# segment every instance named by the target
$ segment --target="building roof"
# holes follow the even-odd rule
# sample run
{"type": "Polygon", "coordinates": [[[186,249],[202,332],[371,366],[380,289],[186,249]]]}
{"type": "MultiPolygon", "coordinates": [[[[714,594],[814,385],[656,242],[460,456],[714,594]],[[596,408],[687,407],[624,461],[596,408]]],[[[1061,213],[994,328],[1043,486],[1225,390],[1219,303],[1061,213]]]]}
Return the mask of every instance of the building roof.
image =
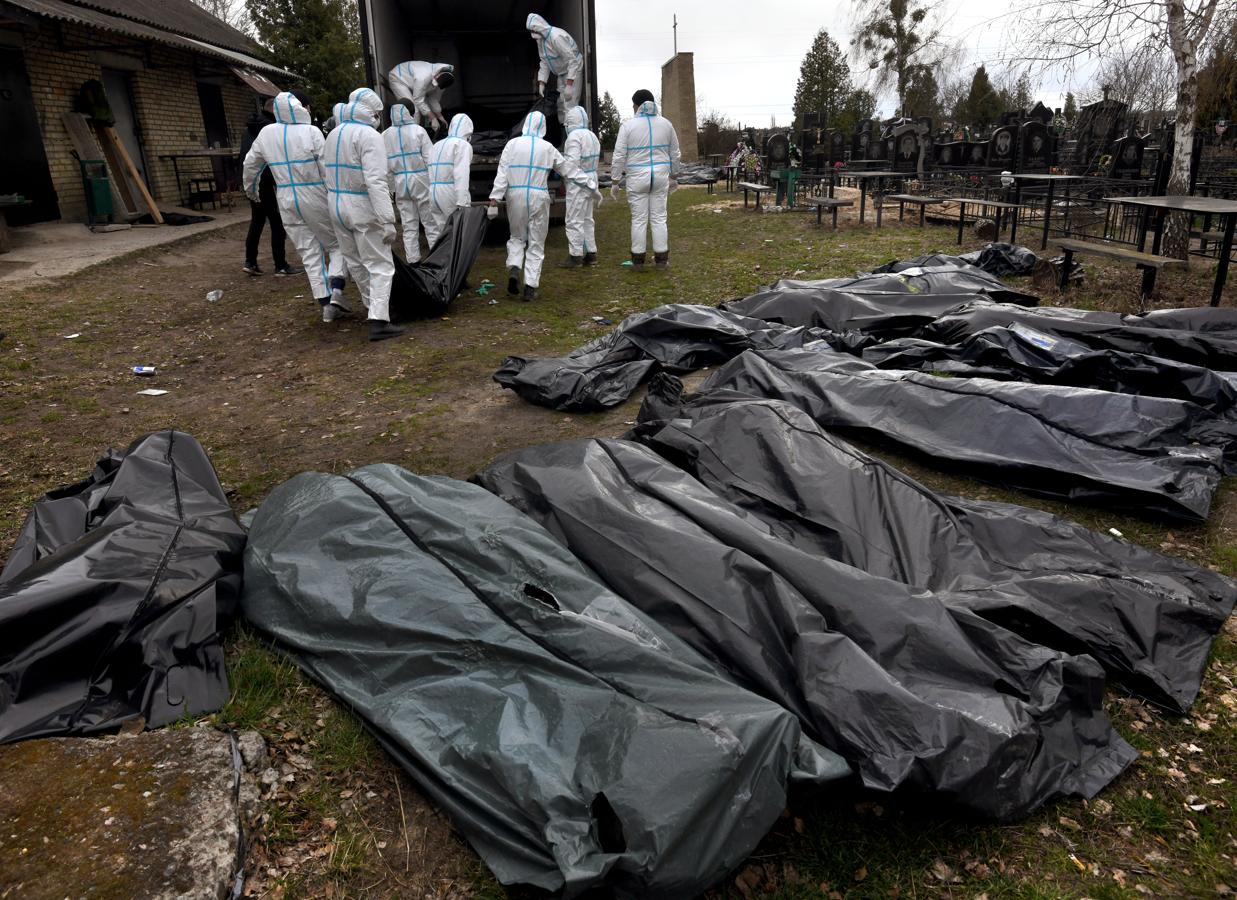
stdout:
{"type": "Polygon", "coordinates": [[[177,47],[227,61],[231,64],[290,77],[294,74],[263,61],[255,56],[262,50],[252,39],[208,13],[190,0],[0,0],[0,8],[7,4],[37,15],[177,47]]]}

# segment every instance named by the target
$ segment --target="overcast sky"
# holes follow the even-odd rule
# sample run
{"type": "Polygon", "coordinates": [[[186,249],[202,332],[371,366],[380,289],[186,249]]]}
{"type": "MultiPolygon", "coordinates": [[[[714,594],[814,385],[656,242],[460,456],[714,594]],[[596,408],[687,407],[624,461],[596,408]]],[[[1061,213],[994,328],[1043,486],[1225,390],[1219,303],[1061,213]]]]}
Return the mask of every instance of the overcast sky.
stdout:
{"type": "MultiPolygon", "coordinates": [[[[849,48],[851,4],[843,0],[823,4],[820,0],[775,0],[763,3],[746,0],[713,0],[709,3],[668,0],[596,0],[599,90],[610,91],[624,116],[631,114],[630,96],[643,86],[660,95],[660,67],[674,54],[673,15],[678,14],[678,50],[693,52],[698,109],[716,109],[737,122],[764,128],[775,115],[779,124],[789,124],[800,64],[819,28],[826,28],[845,54],[849,48]]],[[[969,74],[982,61],[991,71],[1004,68],[1002,57],[1013,51],[1007,44],[1016,23],[1003,4],[984,0],[942,0],[941,15],[945,34],[963,47],[964,61],[960,67],[969,74]]],[[[1035,76],[1039,88],[1036,97],[1051,107],[1061,106],[1068,84],[1035,76]]],[[[881,97],[881,114],[892,114],[896,102],[892,97],[881,97]]],[[[852,63],[852,74],[860,84],[869,73],[852,63]]],[[[1075,78],[1073,87],[1086,79],[1075,78]]]]}

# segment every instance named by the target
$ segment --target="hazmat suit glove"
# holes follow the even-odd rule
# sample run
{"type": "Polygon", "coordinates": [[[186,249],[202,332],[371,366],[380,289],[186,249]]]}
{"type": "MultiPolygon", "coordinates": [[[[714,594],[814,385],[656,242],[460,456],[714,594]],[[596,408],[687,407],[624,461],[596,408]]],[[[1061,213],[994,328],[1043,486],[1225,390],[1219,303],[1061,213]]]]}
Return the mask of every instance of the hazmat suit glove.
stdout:
{"type": "Polygon", "coordinates": [[[490,203],[487,209],[487,219],[493,220],[497,218],[498,212],[498,207],[496,203],[490,203]]]}
{"type": "Polygon", "coordinates": [[[599,207],[603,202],[603,195],[601,191],[595,188],[592,194],[595,205],[599,207]]]}
{"type": "Polygon", "coordinates": [[[394,244],[396,240],[396,229],[394,224],[385,224],[383,230],[383,242],[389,246],[394,244]]]}
{"type": "Polygon", "coordinates": [[[538,81],[537,84],[537,92],[539,96],[544,97],[545,91],[545,83],[538,81]]]}
{"type": "Polygon", "coordinates": [[[669,193],[673,193],[679,189],[679,184],[676,178],[672,176],[669,181],[669,193]]]}
{"type": "Polygon", "coordinates": [[[619,184],[616,183],[611,185],[610,191],[610,195],[613,200],[617,201],[619,198],[619,194],[620,188],[619,184]]]}

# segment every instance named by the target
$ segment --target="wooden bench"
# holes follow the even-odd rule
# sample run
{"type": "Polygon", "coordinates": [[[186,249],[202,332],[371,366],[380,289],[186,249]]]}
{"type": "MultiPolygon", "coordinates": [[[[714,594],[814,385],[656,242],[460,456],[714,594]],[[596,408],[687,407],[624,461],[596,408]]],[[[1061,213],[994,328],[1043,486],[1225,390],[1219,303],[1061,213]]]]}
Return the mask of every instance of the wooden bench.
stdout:
{"type": "Polygon", "coordinates": [[[755,210],[762,210],[761,201],[761,197],[763,193],[771,192],[774,188],[768,185],[764,185],[747,182],[739,182],[736,186],[744,191],[744,208],[748,207],[748,194],[750,191],[756,194],[755,210]]]}
{"type": "Polygon", "coordinates": [[[1017,211],[1026,207],[1020,204],[976,198],[964,197],[945,198],[946,202],[955,202],[959,204],[958,234],[957,244],[961,245],[963,241],[966,209],[967,205],[978,205],[982,208],[991,208],[997,210],[994,223],[996,231],[994,239],[999,238],[1002,221],[1002,211],[1013,211],[1013,223],[1010,236],[1011,243],[1015,241],[1017,226],[1017,211]]]}
{"type": "Polygon", "coordinates": [[[1068,286],[1068,276],[1072,268],[1072,258],[1075,253],[1087,254],[1105,257],[1132,264],[1143,270],[1142,297],[1149,297],[1153,290],[1158,271],[1163,268],[1185,267],[1185,261],[1141,252],[1128,247],[1070,239],[1059,239],[1053,242],[1064,252],[1064,261],[1059,289],[1065,291],[1068,286]]]}
{"type": "Polygon", "coordinates": [[[907,194],[891,194],[884,197],[885,201],[897,201],[899,206],[899,220],[904,222],[904,212],[905,204],[917,204],[919,208],[919,227],[925,227],[925,210],[928,205],[942,204],[946,201],[942,198],[929,197],[907,194]]]}
{"type": "Polygon", "coordinates": [[[815,207],[818,227],[823,224],[823,210],[828,207],[832,212],[832,229],[837,230],[838,209],[842,207],[853,207],[855,201],[829,197],[817,197],[809,196],[804,199],[804,203],[810,207],[815,207]]]}

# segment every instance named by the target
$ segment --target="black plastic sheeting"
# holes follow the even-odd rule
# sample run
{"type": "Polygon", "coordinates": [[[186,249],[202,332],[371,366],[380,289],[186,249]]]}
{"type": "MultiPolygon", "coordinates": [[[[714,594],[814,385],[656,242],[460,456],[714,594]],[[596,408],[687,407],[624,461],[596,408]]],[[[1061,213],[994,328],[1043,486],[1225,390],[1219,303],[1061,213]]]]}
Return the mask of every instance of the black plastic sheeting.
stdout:
{"type": "Polygon", "coordinates": [[[1192,404],[1181,401],[1092,390],[974,378],[945,378],[917,372],[879,369],[867,362],[838,353],[809,348],[783,351],[749,351],[710,374],[698,391],[732,390],[756,398],[784,400],[806,412],[822,427],[851,429],[927,454],[936,462],[964,466],[967,474],[1054,498],[1101,503],[1196,522],[1205,520],[1222,472],[1223,454],[1217,447],[1230,439],[1230,424],[1192,404]],[[1194,446],[1200,436],[1209,440],[1212,446],[1194,446]]]}
{"type": "Polygon", "coordinates": [[[655,371],[683,373],[727,360],[748,349],[796,347],[811,341],[828,340],[845,347],[847,339],[815,329],[791,328],[704,306],[673,304],[630,316],[614,330],[560,358],[534,359],[515,356],[507,357],[492,378],[529,402],[563,411],[595,411],[621,404],[655,371]]]}
{"type": "Polygon", "coordinates": [[[1177,317],[1142,318],[1107,312],[1057,308],[1026,309],[1016,306],[979,300],[954,310],[921,329],[917,337],[946,344],[956,343],[975,333],[993,327],[1009,327],[1016,323],[1056,337],[1066,337],[1095,350],[1114,350],[1148,355],[1221,371],[1237,371],[1237,331],[1203,327],[1210,321],[1228,321],[1229,311],[1218,317],[1184,314],[1192,311],[1165,311],[1177,317]],[[1191,322],[1199,328],[1185,329],[1163,326],[1191,322]]]}
{"type": "Polygon", "coordinates": [[[716,183],[719,179],[721,169],[702,164],[683,163],[676,176],[676,181],[682,185],[699,185],[716,183]]]}
{"type": "Polygon", "coordinates": [[[142,716],[150,728],[220,708],[229,696],[219,635],[234,610],[240,590],[245,532],[237,522],[204,450],[189,434],[166,430],[137,439],[125,452],[109,451],[86,480],[48,493],[33,506],[0,578],[0,741],[105,731],[142,716]]]}
{"type": "Polygon", "coordinates": [[[670,420],[642,425],[646,443],[677,463],[717,494],[764,522],[779,539],[797,548],[938,595],[944,604],[962,607],[1033,642],[1068,653],[1092,655],[1117,680],[1136,693],[1175,712],[1185,713],[1197,695],[1212,639],[1233,609],[1237,588],[1231,580],[1183,560],[1158,554],[1037,511],[1013,505],[938,495],[888,465],[823,432],[806,414],[784,402],[752,400],[720,391],[655,413],[670,420]]]}
{"type": "Polygon", "coordinates": [[[585,440],[530,448],[503,456],[478,478],[483,485],[539,520],[612,588],[731,673],[738,683],[775,701],[798,715],[807,733],[853,762],[865,785],[876,790],[913,789],[972,813],[1004,820],[1022,815],[1059,795],[1094,795],[1137,756],[1112,728],[1102,706],[1103,670],[1090,656],[1070,656],[1029,642],[960,605],[792,545],[780,524],[770,524],[729,502],[643,445],[618,440],[585,440]]]}
{"type": "Polygon", "coordinates": [[[1207,368],[1148,355],[1114,350],[1093,350],[1081,342],[1065,337],[1056,337],[1017,322],[1009,328],[993,327],[974,333],[952,345],[912,338],[896,339],[864,349],[862,358],[883,368],[928,371],[963,377],[982,377],[1091,388],[1121,393],[1188,400],[1215,414],[1227,414],[1237,403],[1237,380],[1207,368]]]}
{"type": "Polygon", "coordinates": [[[342,476],[303,473],[275,490],[256,513],[246,554],[244,612],[310,674],[362,717],[388,751],[449,815],[502,882],[532,884],[573,898],[597,887],[627,897],[693,897],[745,859],[784,809],[788,779],[797,773],[822,784],[850,776],[841,758],[806,741],[793,714],[735,686],[685,644],[609,590],[535,521],[475,485],[379,465],[342,476]]]}
{"type": "Polygon", "coordinates": [[[979,250],[960,255],[931,254],[904,260],[895,260],[874,269],[875,274],[898,273],[911,269],[924,268],[947,268],[976,266],[990,275],[998,277],[1030,275],[1038,259],[1035,253],[1027,248],[1007,243],[989,243],[979,250]]]}
{"type": "Polygon", "coordinates": [[[409,265],[395,256],[395,273],[390,302],[390,311],[393,322],[441,315],[462,289],[485,238],[488,222],[484,206],[458,210],[449,217],[444,233],[436,244],[417,264],[409,265]]]}
{"type": "Polygon", "coordinates": [[[1036,296],[1008,286],[998,278],[957,257],[935,255],[899,262],[893,262],[872,273],[861,273],[851,277],[814,280],[782,279],[768,290],[837,290],[858,294],[879,294],[899,293],[918,295],[977,295],[990,301],[1034,306],[1039,300],[1036,296]]]}

